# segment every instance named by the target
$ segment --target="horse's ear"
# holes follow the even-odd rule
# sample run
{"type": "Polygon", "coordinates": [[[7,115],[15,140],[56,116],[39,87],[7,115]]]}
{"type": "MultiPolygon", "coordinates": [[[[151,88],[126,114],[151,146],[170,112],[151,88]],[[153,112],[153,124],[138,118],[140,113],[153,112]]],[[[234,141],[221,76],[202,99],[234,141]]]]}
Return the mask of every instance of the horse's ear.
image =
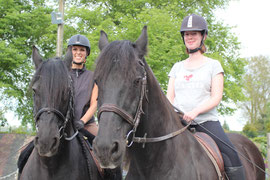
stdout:
{"type": "Polygon", "coordinates": [[[64,60],[66,64],[68,69],[72,68],[71,67],[73,58],[71,46],[69,46],[65,55],[64,60]]]}
{"type": "Polygon", "coordinates": [[[140,56],[142,56],[146,55],[147,51],[148,39],[147,30],[147,26],[144,26],[143,28],[140,36],[135,43],[136,45],[136,49],[137,47],[140,56]]]}
{"type": "Polygon", "coordinates": [[[99,47],[100,51],[106,46],[109,44],[108,38],[106,33],[102,30],[100,32],[99,47]]]}
{"type": "Polygon", "coordinates": [[[32,59],[34,63],[36,70],[41,62],[42,63],[43,60],[42,59],[41,54],[40,56],[39,51],[34,45],[32,48],[32,59]]]}

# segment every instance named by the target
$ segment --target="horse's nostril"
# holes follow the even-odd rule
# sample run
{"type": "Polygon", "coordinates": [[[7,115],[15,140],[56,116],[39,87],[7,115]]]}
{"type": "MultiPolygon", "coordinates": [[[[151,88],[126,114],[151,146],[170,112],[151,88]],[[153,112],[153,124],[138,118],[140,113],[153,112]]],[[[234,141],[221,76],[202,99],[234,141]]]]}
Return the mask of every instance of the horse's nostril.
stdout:
{"type": "Polygon", "coordinates": [[[53,148],[57,146],[58,142],[58,138],[55,137],[53,140],[52,146],[51,147],[53,148]]]}
{"type": "Polygon", "coordinates": [[[114,142],[111,150],[111,154],[117,153],[119,148],[119,143],[118,142],[114,142]]]}

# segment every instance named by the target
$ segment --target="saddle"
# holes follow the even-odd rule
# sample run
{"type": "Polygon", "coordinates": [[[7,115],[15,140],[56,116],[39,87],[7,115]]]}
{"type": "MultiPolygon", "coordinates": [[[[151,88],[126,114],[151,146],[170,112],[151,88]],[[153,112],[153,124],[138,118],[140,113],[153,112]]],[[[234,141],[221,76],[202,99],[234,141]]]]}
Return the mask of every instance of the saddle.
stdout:
{"type": "MultiPolygon", "coordinates": [[[[82,133],[83,135],[83,143],[87,150],[86,151],[90,153],[86,153],[86,157],[88,156],[91,156],[94,161],[99,173],[103,180],[104,179],[117,180],[121,180],[122,178],[122,174],[121,169],[122,168],[118,167],[114,169],[105,169],[101,168],[100,164],[96,158],[92,150],[92,145],[91,145],[93,140],[92,138],[93,134],[92,136],[88,136],[87,137],[88,133],[82,133]]],[[[91,168],[92,167],[88,167],[90,171],[91,168]]],[[[87,158],[88,159],[89,157],[87,158]]]]}
{"type": "Polygon", "coordinates": [[[83,143],[85,148],[86,146],[86,148],[89,153],[85,154],[87,157],[87,154],[90,154],[95,163],[98,170],[100,174],[100,176],[104,178],[104,169],[102,169],[98,161],[95,157],[92,150],[92,142],[95,137],[95,136],[88,132],[86,129],[82,128],[80,131],[80,132],[83,137],[83,143]]]}
{"type": "Polygon", "coordinates": [[[104,179],[104,169],[102,169],[98,161],[95,157],[93,153],[91,144],[89,142],[87,137],[85,135],[84,137],[85,141],[84,142],[87,148],[87,149],[92,157],[100,174],[102,178],[103,177],[104,179]]]}
{"type": "Polygon", "coordinates": [[[223,159],[220,151],[217,145],[213,139],[208,135],[206,133],[200,132],[196,132],[193,134],[196,139],[202,146],[207,153],[207,154],[211,160],[215,167],[219,177],[219,179],[223,179],[225,172],[223,159]]]}

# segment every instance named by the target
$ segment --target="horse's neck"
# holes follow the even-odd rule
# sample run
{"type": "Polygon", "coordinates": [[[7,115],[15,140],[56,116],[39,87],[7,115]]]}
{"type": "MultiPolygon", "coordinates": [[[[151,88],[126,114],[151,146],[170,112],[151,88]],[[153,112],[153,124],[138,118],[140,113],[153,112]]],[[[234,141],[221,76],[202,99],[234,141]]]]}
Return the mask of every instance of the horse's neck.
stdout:
{"type": "Polygon", "coordinates": [[[34,179],[39,179],[37,178],[46,179],[52,179],[52,177],[50,176],[57,177],[63,177],[60,179],[83,179],[81,178],[71,178],[73,177],[77,177],[82,176],[77,174],[77,172],[80,172],[80,174],[87,174],[87,166],[84,162],[84,159],[82,151],[78,148],[80,148],[77,138],[76,138],[71,141],[67,141],[63,139],[62,138],[61,143],[57,154],[51,157],[41,157],[38,153],[36,149],[36,147],[29,159],[30,163],[27,163],[29,167],[26,167],[26,172],[22,172],[25,174],[26,179],[30,179],[27,177],[31,177],[34,179]],[[70,172],[70,168],[72,168],[73,173],[70,172]]]}
{"type": "Polygon", "coordinates": [[[147,128],[153,129],[156,125],[157,126],[156,128],[160,131],[162,131],[158,133],[165,133],[173,131],[176,128],[181,128],[183,127],[178,116],[175,112],[171,104],[161,89],[161,88],[158,83],[158,82],[152,74],[150,74],[148,78],[147,86],[148,92],[147,94],[148,98],[148,102],[145,101],[144,106],[145,116],[143,116],[143,118],[140,123],[146,124],[147,128]]]}
{"type": "MultiPolygon", "coordinates": [[[[170,134],[185,127],[181,123],[180,118],[174,110],[172,106],[165,95],[162,91],[159,85],[155,79],[151,79],[153,80],[147,82],[148,94],[148,103],[145,99],[143,106],[144,114],[141,119],[139,125],[137,129],[136,136],[142,137],[146,135],[146,138],[154,138],[170,134]]],[[[166,142],[173,142],[169,140],[177,141],[177,143],[184,143],[187,141],[193,141],[186,137],[191,135],[185,132],[176,137],[171,139],[156,143],[147,143],[142,150],[142,144],[136,144],[136,151],[140,153],[134,153],[145,157],[141,158],[150,161],[153,156],[153,152],[158,152],[158,149],[152,149],[158,147],[152,144],[160,145],[160,150],[163,151],[160,155],[164,153],[169,153],[162,150],[170,145],[171,153],[175,151],[179,151],[179,149],[172,145],[166,142]],[[141,151],[145,151],[142,154],[141,151]]],[[[152,160],[155,161],[154,158],[152,160]]]]}

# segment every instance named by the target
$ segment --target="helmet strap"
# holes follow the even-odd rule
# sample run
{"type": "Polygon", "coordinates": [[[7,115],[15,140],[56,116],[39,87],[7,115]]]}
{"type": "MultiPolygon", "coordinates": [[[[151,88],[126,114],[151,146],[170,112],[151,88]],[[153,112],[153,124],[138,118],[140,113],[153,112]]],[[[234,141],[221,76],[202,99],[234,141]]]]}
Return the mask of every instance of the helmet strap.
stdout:
{"type": "Polygon", "coordinates": [[[73,64],[80,65],[85,64],[82,62],[78,63],[74,61],[72,61],[73,64]]]}
{"type": "Polygon", "coordinates": [[[72,60],[72,63],[78,65],[86,64],[85,63],[87,59],[87,55],[85,58],[85,61],[84,62],[80,62],[78,63],[72,60]]]}
{"type": "Polygon", "coordinates": [[[202,46],[203,46],[203,42],[202,41],[200,47],[193,49],[187,49],[189,54],[190,52],[191,54],[196,52],[200,50],[201,50],[202,46]]]}

